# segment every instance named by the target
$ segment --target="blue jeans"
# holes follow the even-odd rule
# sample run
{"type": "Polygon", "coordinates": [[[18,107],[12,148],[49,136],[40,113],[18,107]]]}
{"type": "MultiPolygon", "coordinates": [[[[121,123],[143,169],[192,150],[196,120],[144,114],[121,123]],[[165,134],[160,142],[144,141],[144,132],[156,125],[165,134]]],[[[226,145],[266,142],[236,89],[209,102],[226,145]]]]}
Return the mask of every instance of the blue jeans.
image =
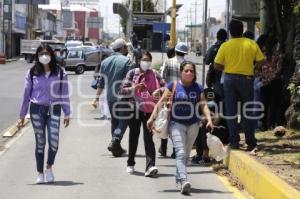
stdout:
{"type": "Polygon", "coordinates": [[[240,140],[239,133],[239,128],[237,120],[237,114],[241,114],[242,119],[244,126],[244,131],[246,139],[247,146],[256,146],[256,140],[254,135],[255,125],[255,120],[249,117],[253,117],[253,108],[250,104],[246,106],[247,112],[244,108],[245,103],[249,103],[253,102],[254,89],[253,82],[253,78],[248,76],[229,74],[225,74],[224,80],[224,84],[225,106],[226,110],[225,114],[228,127],[230,135],[229,142],[230,140],[230,145],[234,146],[238,146],[240,140]],[[238,113],[238,100],[242,101],[241,102],[240,107],[242,112],[238,113]]]}
{"type": "Polygon", "coordinates": [[[44,167],[44,151],[46,143],[46,127],[47,129],[47,135],[49,148],[48,149],[48,156],[47,165],[53,165],[58,148],[59,138],[60,119],[61,111],[61,106],[59,105],[47,106],[31,103],[30,108],[30,114],[31,120],[35,135],[36,145],[35,153],[36,159],[37,170],[39,173],[43,173],[44,167]]]}
{"type": "Polygon", "coordinates": [[[191,125],[186,125],[171,121],[170,126],[170,136],[173,143],[173,147],[175,148],[176,160],[176,175],[175,173],[176,182],[180,182],[188,180],[187,179],[187,170],[186,168],[188,159],[194,143],[197,137],[199,130],[199,124],[198,122],[191,125]]]}
{"type": "Polygon", "coordinates": [[[112,140],[117,140],[121,141],[126,130],[128,125],[129,119],[129,115],[133,112],[128,109],[134,108],[132,106],[131,108],[131,103],[127,101],[116,102],[112,102],[108,101],[108,105],[111,116],[111,130],[112,140]]]}

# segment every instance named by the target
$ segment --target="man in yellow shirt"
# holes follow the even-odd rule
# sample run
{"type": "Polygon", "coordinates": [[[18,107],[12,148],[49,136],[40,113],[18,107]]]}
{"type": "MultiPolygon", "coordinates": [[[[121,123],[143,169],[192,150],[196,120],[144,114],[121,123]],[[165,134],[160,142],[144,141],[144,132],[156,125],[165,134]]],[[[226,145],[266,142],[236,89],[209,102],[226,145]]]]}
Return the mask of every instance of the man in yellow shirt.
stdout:
{"type": "Polygon", "coordinates": [[[264,56],[257,44],[252,40],[242,37],[243,31],[243,23],[240,21],[232,20],[229,26],[230,32],[232,39],[222,44],[216,56],[214,66],[218,70],[224,70],[225,73],[224,78],[225,113],[225,114],[230,134],[230,147],[234,149],[238,149],[240,140],[239,133],[239,129],[236,115],[241,114],[244,125],[244,129],[248,150],[253,150],[256,146],[256,140],[254,134],[255,129],[255,124],[253,119],[251,103],[253,100],[253,93],[254,89],[253,85],[254,75],[254,63],[256,63],[256,68],[260,66],[264,60],[264,56]],[[237,103],[240,99],[241,103],[237,103]],[[241,110],[239,114],[237,110],[241,110]]]}

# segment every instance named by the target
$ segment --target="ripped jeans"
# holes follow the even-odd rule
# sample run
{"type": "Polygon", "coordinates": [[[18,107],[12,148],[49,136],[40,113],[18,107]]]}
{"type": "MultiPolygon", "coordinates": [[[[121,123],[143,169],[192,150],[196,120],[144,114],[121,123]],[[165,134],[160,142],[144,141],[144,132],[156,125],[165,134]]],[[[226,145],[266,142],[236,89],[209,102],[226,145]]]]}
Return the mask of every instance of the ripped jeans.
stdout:
{"type": "Polygon", "coordinates": [[[187,164],[191,150],[196,139],[199,131],[199,122],[190,125],[186,125],[171,121],[170,126],[170,136],[173,143],[173,147],[175,148],[176,158],[176,172],[175,176],[176,180],[176,183],[179,182],[187,181],[187,164]]]}
{"type": "Polygon", "coordinates": [[[30,108],[30,114],[31,120],[35,135],[36,145],[35,153],[36,159],[37,170],[39,173],[43,173],[44,167],[44,153],[46,142],[46,129],[47,127],[48,149],[48,156],[47,165],[52,166],[54,163],[55,157],[58,149],[59,137],[60,120],[61,110],[61,105],[57,104],[56,105],[48,106],[31,103],[30,108]]]}

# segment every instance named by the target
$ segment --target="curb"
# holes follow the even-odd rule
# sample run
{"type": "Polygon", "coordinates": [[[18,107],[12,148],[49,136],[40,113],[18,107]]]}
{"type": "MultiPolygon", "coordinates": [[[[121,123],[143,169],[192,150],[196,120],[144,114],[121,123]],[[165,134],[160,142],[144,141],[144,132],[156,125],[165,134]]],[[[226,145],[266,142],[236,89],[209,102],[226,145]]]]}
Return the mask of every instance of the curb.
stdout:
{"type": "MultiPolygon", "coordinates": [[[[21,129],[16,126],[17,125],[12,125],[2,136],[3,137],[12,137],[21,129]]],[[[25,119],[24,124],[24,128],[29,122],[29,120],[27,119],[25,119]]]]}
{"type": "Polygon", "coordinates": [[[246,153],[241,151],[232,150],[228,152],[228,156],[224,161],[224,163],[229,169],[241,182],[244,186],[247,192],[248,192],[256,199],[300,199],[300,192],[289,185],[273,173],[269,169],[252,158],[246,153]]]}
{"type": "Polygon", "coordinates": [[[17,59],[6,59],[6,63],[9,63],[14,62],[19,60],[17,59]]]}

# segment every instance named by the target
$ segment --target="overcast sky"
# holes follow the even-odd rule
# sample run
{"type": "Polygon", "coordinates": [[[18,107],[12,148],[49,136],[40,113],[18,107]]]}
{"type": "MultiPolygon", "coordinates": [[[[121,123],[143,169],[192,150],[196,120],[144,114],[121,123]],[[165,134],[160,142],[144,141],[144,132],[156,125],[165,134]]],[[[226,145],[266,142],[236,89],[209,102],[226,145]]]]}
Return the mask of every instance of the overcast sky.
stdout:
{"type": "MultiPolygon", "coordinates": [[[[190,24],[191,22],[191,12],[192,14],[192,23],[195,24],[195,4],[197,4],[197,23],[201,23],[202,21],[203,0],[177,0],[176,4],[183,4],[178,13],[179,15],[177,21],[178,29],[183,29],[187,22],[190,24]]],[[[122,0],[99,0],[98,10],[100,10],[101,14],[104,18],[104,29],[105,31],[118,33],[119,29],[119,16],[114,14],[113,15],[112,6],[113,2],[119,2],[122,0]]],[[[213,17],[220,18],[223,11],[225,11],[225,0],[208,0],[208,8],[210,11],[210,16],[213,17]]],[[[171,7],[172,0],[167,0],[167,8],[171,7]]],[[[50,0],[50,3],[60,3],[60,0],[50,0]]]]}

